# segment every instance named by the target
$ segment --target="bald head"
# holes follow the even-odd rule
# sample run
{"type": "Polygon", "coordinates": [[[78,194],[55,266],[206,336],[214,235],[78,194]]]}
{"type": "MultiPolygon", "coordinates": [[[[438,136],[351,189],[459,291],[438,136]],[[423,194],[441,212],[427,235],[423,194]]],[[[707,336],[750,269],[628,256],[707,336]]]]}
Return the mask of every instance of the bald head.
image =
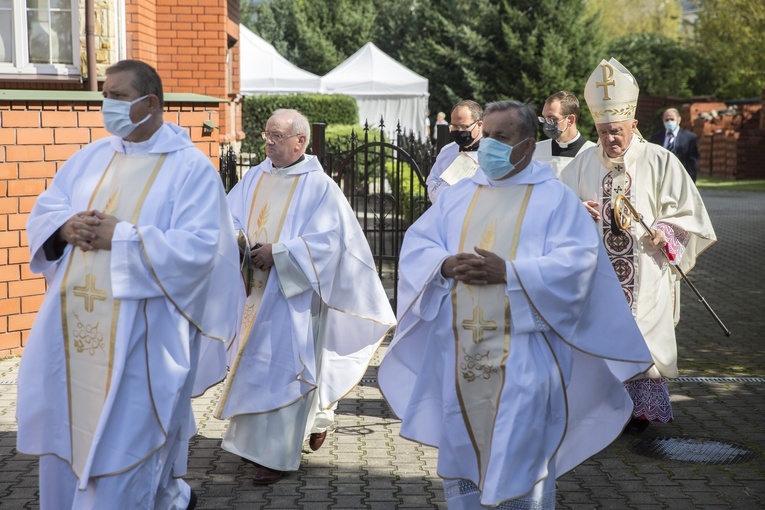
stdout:
{"type": "Polygon", "coordinates": [[[296,110],[290,109],[277,109],[267,121],[265,132],[266,137],[265,142],[266,155],[270,158],[275,167],[284,167],[290,165],[296,161],[304,154],[308,147],[310,126],[306,117],[296,110]]]}

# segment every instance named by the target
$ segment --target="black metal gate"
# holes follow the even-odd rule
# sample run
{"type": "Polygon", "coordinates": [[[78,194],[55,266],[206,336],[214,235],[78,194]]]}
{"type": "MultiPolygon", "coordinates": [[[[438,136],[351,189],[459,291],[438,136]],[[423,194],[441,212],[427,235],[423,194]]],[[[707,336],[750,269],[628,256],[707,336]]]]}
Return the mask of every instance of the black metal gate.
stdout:
{"type": "MultiPolygon", "coordinates": [[[[378,274],[394,307],[397,301],[399,254],[404,235],[407,229],[429,206],[424,175],[421,165],[431,163],[430,151],[426,150],[420,154],[410,152],[406,148],[418,150],[421,146],[411,137],[407,140],[398,128],[392,137],[396,144],[382,140],[370,139],[370,129],[365,125],[363,141],[356,138],[350,140],[350,146],[344,151],[325,153],[323,162],[325,169],[342,189],[356,215],[365,234],[376,263],[378,274]],[[427,158],[416,158],[425,154],[427,158]]],[[[384,134],[384,124],[379,131],[384,134]]]]}

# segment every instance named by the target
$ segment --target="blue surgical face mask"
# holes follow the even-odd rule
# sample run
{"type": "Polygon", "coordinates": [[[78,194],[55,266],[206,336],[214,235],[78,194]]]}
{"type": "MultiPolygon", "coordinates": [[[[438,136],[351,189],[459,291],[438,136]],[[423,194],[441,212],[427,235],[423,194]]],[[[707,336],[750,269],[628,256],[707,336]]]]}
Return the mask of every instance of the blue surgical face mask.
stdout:
{"type": "Polygon", "coordinates": [[[148,94],[132,101],[126,101],[104,98],[102,108],[102,113],[105,129],[111,134],[123,138],[128,136],[140,125],[146,122],[151,118],[151,114],[147,115],[144,119],[137,123],[133,123],[130,118],[131,106],[148,97],[148,94]]]}
{"type": "Polygon", "coordinates": [[[674,132],[677,127],[677,122],[675,121],[669,120],[664,123],[665,129],[669,132],[674,132]]]}
{"type": "Polygon", "coordinates": [[[482,170],[487,177],[495,180],[500,179],[513,171],[516,165],[510,162],[510,160],[514,147],[490,138],[483,138],[477,152],[478,162],[482,170]]]}

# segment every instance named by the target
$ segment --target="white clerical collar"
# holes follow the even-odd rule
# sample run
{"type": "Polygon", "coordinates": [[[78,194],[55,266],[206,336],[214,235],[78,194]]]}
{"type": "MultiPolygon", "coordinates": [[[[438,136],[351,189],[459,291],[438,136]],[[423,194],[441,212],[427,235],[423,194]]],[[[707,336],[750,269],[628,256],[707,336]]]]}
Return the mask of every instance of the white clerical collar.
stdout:
{"type": "Polygon", "coordinates": [[[121,140],[124,151],[125,154],[129,156],[137,156],[149,154],[160,137],[160,133],[164,127],[164,123],[160,128],[156,130],[154,134],[147,140],[139,142],[132,142],[122,139],[121,140]]]}
{"type": "Polygon", "coordinates": [[[272,164],[271,173],[282,176],[289,174],[291,171],[307,162],[311,158],[309,158],[304,155],[302,155],[296,162],[288,166],[284,167],[277,167],[272,164]]]}
{"type": "Polygon", "coordinates": [[[561,142],[556,140],[556,142],[559,146],[560,147],[565,149],[566,148],[571,144],[575,142],[580,138],[581,134],[577,130],[577,133],[574,138],[573,138],[567,142],[561,142]]]}

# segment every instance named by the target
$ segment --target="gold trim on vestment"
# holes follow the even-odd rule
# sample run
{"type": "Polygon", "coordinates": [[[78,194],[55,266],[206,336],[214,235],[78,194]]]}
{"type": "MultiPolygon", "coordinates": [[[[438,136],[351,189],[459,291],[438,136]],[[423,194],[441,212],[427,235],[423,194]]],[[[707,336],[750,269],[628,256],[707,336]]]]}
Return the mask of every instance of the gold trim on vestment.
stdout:
{"type": "MultiPolygon", "coordinates": [[[[622,362],[640,364],[645,363],[649,363],[649,361],[639,361],[617,358],[608,357],[600,354],[589,352],[574,344],[568,339],[559,333],[545,318],[541,311],[537,308],[526,290],[522,281],[519,276],[512,261],[511,266],[522,291],[534,313],[548,326],[550,330],[558,336],[561,340],[572,348],[589,355],[605,359],[622,362]]],[[[639,372],[634,376],[632,378],[645,373],[651,368],[645,370],[647,371],[639,372]]]]}
{"type": "MultiPolygon", "coordinates": [[[[256,184],[250,205],[247,226],[247,234],[251,247],[259,241],[277,243],[279,239],[297,187],[300,181],[301,175],[289,176],[277,176],[266,172],[262,172],[256,184]],[[277,205],[282,205],[281,214],[274,226],[270,208],[274,197],[277,205]],[[256,211],[257,200],[263,184],[265,184],[263,192],[268,194],[260,199],[266,201],[260,210],[256,211]],[[273,240],[269,240],[268,224],[273,225],[273,240]],[[259,237],[262,231],[264,238],[259,237]]],[[[254,285],[250,294],[247,298],[241,325],[238,333],[239,337],[238,349],[230,368],[219,403],[214,413],[214,417],[220,419],[229,396],[243,355],[250,338],[270,274],[270,268],[265,271],[253,267],[253,277],[262,278],[263,284],[259,286],[254,285]]]]}
{"type": "MultiPolygon", "coordinates": [[[[475,288],[458,281],[452,289],[453,329],[455,344],[455,388],[463,420],[475,452],[479,474],[478,487],[482,492],[488,468],[494,427],[497,419],[506,376],[506,364],[510,351],[511,312],[504,284],[479,285],[475,288]],[[497,326],[501,316],[503,326],[500,330],[497,326]],[[482,402],[486,403],[479,411],[476,407],[482,402]]],[[[479,186],[474,193],[463,223],[459,248],[460,253],[468,252],[475,244],[508,260],[514,260],[525,214],[533,186],[494,187],[479,186]],[[510,236],[501,234],[511,232],[510,236]]]]}
{"type": "Polygon", "coordinates": [[[377,323],[386,326],[395,326],[396,323],[383,322],[374,318],[361,315],[333,306],[327,303],[322,294],[320,280],[313,255],[308,244],[303,237],[299,237],[304,243],[313,268],[317,285],[317,293],[322,304],[327,308],[350,316],[377,323]]]}
{"type": "Polygon", "coordinates": [[[151,372],[150,368],[148,338],[149,340],[149,322],[147,314],[147,308],[148,300],[143,300],[143,309],[142,311],[145,323],[144,343],[145,351],[146,374],[150,401],[151,402],[155,417],[164,437],[166,437],[167,434],[161,421],[158,410],[157,411],[156,401],[153,394],[151,378],[151,372]]]}
{"type": "MultiPolygon", "coordinates": [[[[73,246],[60,287],[61,315],[65,356],[71,456],[69,462],[78,477],[82,475],[90,457],[95,433],[102,418],[103,407],[110,392],[115,359],[115,345],[119,321],[121,300],[114,298],[110,278],[111,249],[86,252],[73,246]],[[96,355],[99,350],[106,356],[105,360],[73,360],[74,353],[70,347],[73,342],[77,352],[96,355]],[[108,339],[104,340],[98,327],[108,321],[108,339]],[[77,326],[74,337],[70,336],[71,315],[77,320],[77,326]],[[81,388],[87,388],[92,394],[75,395],[73,386],[81,388]],[[84,277],[85,285],[70,285],[70,279],[84,277]],[[95,301],[103,302],[105,306],[111,306],[108,312],[103,309],[96,310],[95,301]],[[83,370],[83,366],[93,368],[75,375],[72,364],[77,364],[78,370],[83,370]],[[80,304],[70,300],[69,291],[73,296],[86,300],[80,304]],[[98,289],[97,280],[102,277],[104,289],[98,289]],[[103,393],[100,400],[94,401],[92,395],[103,393]],[[81,260],[77,252],[83,255],[81,260]],[[75,438],[75,429],[79,431],[75,438]]],[[[136,221],[144,204],[146,196],[166,158],[166,154],[133,159],[115,152],[96,184],[88,203],[89,211],[105,203],[103,210],[120,221],[130,217],[136,221]],[[128,192],[126,200],[120,200],[120,190],[128,192]],[[147,160],[153,166],[147,166],[142,159],[147,160]]]]}

